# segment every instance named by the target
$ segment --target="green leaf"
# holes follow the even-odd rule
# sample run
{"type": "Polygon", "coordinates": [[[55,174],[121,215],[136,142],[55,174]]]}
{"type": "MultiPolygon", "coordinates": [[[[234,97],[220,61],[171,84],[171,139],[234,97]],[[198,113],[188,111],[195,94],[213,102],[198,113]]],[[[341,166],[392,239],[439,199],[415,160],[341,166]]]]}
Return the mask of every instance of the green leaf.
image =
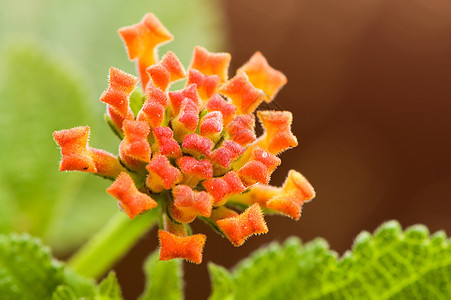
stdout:
{"type": "Polygon", "coordinates": [[[116,275],[114,272],[110,272],[106,278],[99,284],[96,297],[96,300],[121,300],[123,299],[120,287],[118,283],[116,275]]]}
{"type": "Polygon", "coordinates": [[[275,243],[256,252],[237,266],[230,275],[231,280],[216,268],[209,267],[213,280],[213,299],[223,292],[225,297],[231,295],[230,290],[235,290],[234,299],[403,299],[448,299],[451,294],[451,244],[442,231],[430,236],[426,227],[417,225],[408,228],[404,233],[397,222],[391,221],[384,224],[375,231],[374,235],[364,232],[357,237],[352,251],[345,253],[342,258],[337,259],[337,254],[329,249],[325,240],[317,239],[302,246],[299,240],[292,238],[282,245],[275,243]]]}
{"type": "Polygon", "coordinates": [[[235,293],[235,289],[233,279],[230,273],[224,268],[220,266],[216,265],[212,263],[209,263],[208,268],[210,273],[212,284],[212,288],[213,292],[209,299],[214,300],[230,300],[234,299],[235,293]]]}
{"type": "Polygon", "coordinates": [[[80,189],[87,174],[66,174],[58,171],[60,156],[59,150],[52,138],[52,131],[88,124],[96,126],[88,103],[89,99],[85,91],[83,81],[74,74],[78,73],[62,59],[52,57],[36,44],[28,43],[18,43],[1,52],[4,64],[0,65],[0,127],[0,139],[5,147],[0,147],[0,204],[2,208],[0,215],[0,232],[17,231],[25,231],[44,238],[46,242],[58,246],[57,250],[71,248],[85,238],[88,234],[102,225],[115,209],[105,193],[100,182],[91,178],[89,185],[84,184],[81,198],[80,189]]]}
{"type": "Polygon", "coordinates": [[[141,300],[170,300],[183,299],[182,269],[181,271],[182,261],[178,259],[169,261],[159,261],[159,251],[157,250],[149,256],[144,265],[144,270],[147,278],[146,281],[146,287],[144,292],[140,299],[141,300]]]}
{"type": "Polygon", "coordinates": [[[77,296],[75,294],[71,288],[67,286],[63,285],[60,286],[59,285],[53,294],[51,300],[78,300],[77,296]]]}
{"type": "Polygon", "coordinates": [[[130,107],[135,116],[136,116],[141,109],[145,101],[145,98],[140,88],[137,89],[136,88],[130,96],[130,107]]]}
{"type": "Polygon", "coordinates": [[[20,235],[13,234],[9,235],[0,235],[0,294],[3,299],[50,299],[53,294],[53,299],[73,299],[73,297],[89,297],[94,295],[94,290],[93,281],[88,279],[82,278],[75,274],[66,271],[63,264],[53,259],[48,248],[43,246],[40,241],[27,235],[20,235]]]}

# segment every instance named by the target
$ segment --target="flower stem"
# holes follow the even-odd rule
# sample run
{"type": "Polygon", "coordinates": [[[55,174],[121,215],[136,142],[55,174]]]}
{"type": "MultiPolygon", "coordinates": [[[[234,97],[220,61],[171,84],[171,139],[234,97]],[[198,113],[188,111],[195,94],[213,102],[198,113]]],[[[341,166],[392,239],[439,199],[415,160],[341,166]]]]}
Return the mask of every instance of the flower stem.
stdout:
{"type": "Polygon", "coordinates": [[[154,209],[131,220],[122,212],[117,212],[104,227],[95,235],[80,249],[69,259],[68,264],[72,269],[81,275],[89,277],[98,278],[108,271],[114,264],[120,258],[137,242],[139,238],[149,230],[156,222],[159,214],[158,209],[154,209]]]}

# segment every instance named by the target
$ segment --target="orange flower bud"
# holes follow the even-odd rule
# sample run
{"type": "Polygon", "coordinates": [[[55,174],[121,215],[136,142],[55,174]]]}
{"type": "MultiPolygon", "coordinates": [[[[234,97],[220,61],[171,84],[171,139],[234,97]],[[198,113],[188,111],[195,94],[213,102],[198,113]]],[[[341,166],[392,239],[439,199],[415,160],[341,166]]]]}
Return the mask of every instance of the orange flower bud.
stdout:
{"type": "Polygon", "coordinates": [[[199,121],[199,110],[197,104],[192,101],[191,99],[185,98],[182,104],[182,106],[179,114],[176,118],[172,120],[172,126],[174,131],[174,135],[177,141],[182,141],[186,135],[195,131],[198,125],[199,121]]]}
{"type": "Polygon", "coordinates": [[[149,196],[145,194],[140,192],[136,187],[131,177],[126,173],[122,172],[116,180],[106,191],[118,200],[119,205],[124,212],[132,219],[141,213],[157,206],[157,203],[149,196]]]}
{"type": "Polygon", "coordinates": [[[119,151],[121,159],[125,163],[132,168],[137,169],[142,166],[142,162],[150,162],[151,150],[150,146],[147,140],[150,130],[149,126],[145,122],[125,120],[123,124],[124,139],[122,141],[119,147],[119,151]]]}
{"type": "Polygon", "coordinates": [[[96,174],[112,179],[115,179],[122,172],[127,171],[120,163],[117,157],[111,154],[106,151],[94,148],[88,147],[89,151],[91,152],[91,156],[94,162],[96,169],[96,174]]]}
{"type": "Polygon", "coordinates": [[[247,186],[249,186],[259,182],[259,183],[268,184],[272,173],[278,165],[280,165],[281,161],[278,157],[264,150],[259,147],[253,147],[252,150],[252,154],[249,161],[245,165],[239,169],[238,173],[243,183],[247,186]]]}
{"type": "Polygon", "coordinates": [[[168,31],[152,13],[147,13],[140,23],[134,25],[121,28],[118,32],[125,43],[130,60],[137,60],[138,69],[140,74],[142,84],[145,88],[149,79],[146,69],[157,62],[157,55],[156,50],[157,46],[166,43],[173,39],[173,37],[168,31]]]}
{"type": "Polygon", "coordinates": [[[219,220],[228,218],[235,217],[239,216],[239,214],[233,210],[228,208],[224,206],[217,206],[219,207],[214,207],[211,212],[211,214],[209,218],[212,221],[216,223],[219,220]]]}
{"type": "Polygon", "coordinates": [[[254,111],[263,100],[263,95],[262,91],[254,87],[250,82],[246,74],[244,73],[239,73],[219,88],[220,93],[230,98],[232,102],[237,108],[237,114],[249,114],[254,112],[254,111]]]}
{"type": "Polygon", "coordinates": [[[273,154],[277,154],[291,147],[294,147],[298,145],[296,137],[292,134],[291,130],[292,116],[291,112],[285,111],[258,111],[257,114],[266,132],[259,138],[258,145],[262,148],[268,151],[273,154]]]}
{"type": "Polygon", "coordinates": [[[231,58],[230,53],[213,53],[209,52],[204,48],[199,46],[195,46],[194,51],[193,58],[189,69],[195,69],[206,75],[217,75],[221,78],[221,82],[225,82],[228,77],[228,69],[231,58]]]}
{"type": "Polygon", "coordinates": [[[183,151],[194,156],[198,158],[203,155],[204,156],[209,157],[210,155],[211,150],[213,146],[213,142],[210,139],[206,138],[194,133],[190,134],[189,134],[184,138],[182,146],[183,147],[183,151]]]}
{"type": "Polygon", "coordinates": [[[168,88],[171,83],[182,78],[186,77],[185,71],[182,65],[175,54],[173,52],[169,51],[163,58],[159,64],[151,65],[147,70],[148,74],[152,80],[153,84],[158,88],[164,91],[168,88]]]}
{"type": "Polygon", "coordinates": [[[84,127],[76,127],[71,129],[56,131],[53,133],[53,137],[56,142],[61,148],[62,159],[59,166],[60,171],[72,171],[95,172],[97,171],[93,160],[91,151],[88,148],[88,143],[90,128],[86,126],[84,127]]]}
{"type": "Polygon", "coordinates": [[[174,203],[170,205],[169,210],[172,218],[181,223],[189,223],[193,221],[199,215],[209,217],[211,213],[212,204],[213,200],[211,196],[206,192],[196,192],[192,190],[189,186],[183,185],[177,185],[172,191],[174,203]]]}
{"type": "Polygon", "coordinates": [[[254,130],[255,124],[255,119],[254,115],[250,114],[251,115],[239,115],[234,118],[229,125],[226,130],[228,134],[229,139],[236,142],[242,146],[245,146],[250,143],[254,141],[256,137],[254,130]]]}
{"type": "Polygon", "coordinates": [[[184,176],[183,184],[192,186],[196,186],[200,180],[208,179],[213,176],[213,172],[211,163],[207,160],[198,160],[192,157],[188,156],[184,156],[177,159],[177,164],[182,172],[184,176]]]}
{"type": "Polygon", "coordinates": [[[262,90],[265,94],[265,100],[270,103],[274,98],[278,92],[287,82],[286,76],[279,71],[272,68],[268,63],[264,56],[258,51],[250,58],[250,60],[236,71],[238,72],[236,73],[245,72],[253,86],[257,88],[262,90]]]}
{"type": "Polygon", "coordinates": [[[315,197],[315,192],[313,188],[304,176],[298,172],[294,170],[290,170],[286,179],[282,187],[282,191],[276,195],[267,202],[267,206],[268,208],[282,213],[296,220],[300,219],[301,207],[303,203],[312,199],[315,197]]]}
{"type": "Polygon", "coordinates": [[[187,82],[187,85],[196,84],[198,93],[200,97],[204,103],[210,99],[215,92],[216,94],[221,78],[217,75],[205,75],[195,69],[190,69],[187,82]]]}
{"type": "Polygon", "coordinates": [[[224,126],[227,126],[232,120],[235,115],[237,110],[236,106],[230,103],[225,100],[218,94],[213,94],[213,95],[207,103],[206,108],[208,112],[219,111],[223,116],[223,122],[224,126]]]}
{"type": "Polygon", "coordinates": [[[269,232],[265,221],[263,217],[263,214],[259,205],[255,203],[238,216],[224,219],[217,221],[218,226],[232,243],[235,247],[242,245],[248,237],[257,234],[263,234],[269,232]]]}
{"type": "Polygon", "coordinates": [[[146,168],[150,172],[146,180],[146,184],[152,192],[157,193],[161,192],[165,189],[171,189],[173,186],[181,181],[183,177],[181,173],[177,168],[172,166],[166,156],[156,153],[146,168]]]}
{"type": "Polygon", "coordinates": [[[180,146],[174,139],[172,130],[168,127],[158,127],[153,129],[156,141],[154,142],[155,152],[160,152],[162,155],[166,155],[168,157],[172,157],[176,158],[182,155],[180,146]]]}
{"type": "Polygon", "coordinates": [[[223,129],[223,120],[222,113],[218,111],[213,111],[215,112],[209,112],[203,117],[200,128],[200,134],[203,136],[207,137],[213,141],[217,142],[223,129]]]}
{"type": "Polygon", "coordinates": [[[245,152],[245,148],[235,142],[230,140],[225,140],[221,147],[213,151],[210,156],[210,159],[213,164],[215,173],[224,173],[225,170],[229,168],[234,160],[245,152]]]}
{"type": "Polygon", "coordinates": [[[202,184],[206,191],[210,193],[213,197],[215,202],[214,201],[214,206],[219,206],[224,204],[229,196],[243,192],[245,188],[235,171],[231,171],[221,177],[217,177],[206,180],[202,184]]]}
{"type": "Polygon", "coordinates": [[[160,243],[160,260],[164,261],[169,260],[176,258],[180,258],[184,259],[193,263],[200,264],[202,261],[202,253],[204,245],[206,240],[206,236],[202,234],[196,234],[191,236],[185,237],[179,237],[163,230],[158,231],[160,243]]]}
{"type": "Polygon", "coordinates": [[[169,92],[168,94],[170,99],[173,112],[173,115],[176,116],[178,115],[182,107],[183,102],[187,98],[191,100],[198,106],[200,101],[199,100],[199,96],[195,84],[190,84],[182,90],[180,91],[169,92]]]}
{"type": "Polygon", "coordinates": [[[243,204],[247,205],[251,205],[255,203],[259,204],[261,208],[267,208],[267,202],[275,196],[282,192],[281,188],[263,184],[258,183],[249,188],[249,190],[245,193],[243,193],[231,196],[227,202],[235,203],[234,202],[243,204]]]}

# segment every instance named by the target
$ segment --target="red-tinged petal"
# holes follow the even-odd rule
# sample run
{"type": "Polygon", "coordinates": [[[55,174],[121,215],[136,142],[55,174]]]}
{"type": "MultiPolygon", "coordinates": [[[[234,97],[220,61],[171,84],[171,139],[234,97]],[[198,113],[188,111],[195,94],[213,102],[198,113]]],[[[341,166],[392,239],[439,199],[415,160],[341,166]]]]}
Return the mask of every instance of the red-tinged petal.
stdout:
{"type": "Polygon", "coordinates": [[[174,139],[172,130],[168,127],[157,127],[153,129],[156,140],[153,146],[157,147],[156,148],[155,152],[159,152],[163,155],[176,158],[182,155],[180,146],[174,139]]]}
{"type": "Polygon", "coordinates": [[[62,159],[60,163],[60,171],[72,171],[95,172],[97,171],[92,156],[92,154],[88,147],[89,134],[90,130],[88,126],[83,127],[76,127],[71,129],[56,131],[52,134],[54,139],[61,149],[62,159]]]}
{"type": "Polygon", "coordinates": [[[247,163],[237,172],[241,180],[245,186],[250,186],[254,184],[259,183],[268,184],[270,179],[268,170],[264,164],[258,161],[252,160],[247,163]]]}
{"type": "Polygon", "coordinates": [[[196,86],[195,84],[190,84],[182,90],[180,91],[168,92],[174,116],[178,115],[182,107],[183,102],[186,98],[190,99],[199,106],[199,97],[196,86]]]}
{"type": "Polygon", "coordinates": [[[205,75],[195,69],[190,69],[187,82],[187,85],[196,84],[198,93],[200,97],[204,102],[204,103],[210,99],[215,92],[216,94],[221,78],[217,75],[205,75]]]}
{"type": "Polygon", "coordinates": [[[126,173],[122,172],[116,180],[107,190],[107,192],[118,200],[120,206],[128,216],[132,219],[143,212],[153,208],[157,206],[157,204],[151,197],[146,194],[140,192],[136,187],[131,177],[126,173]]]}
{"type": "Polygon", "coordinates": [[[124,120],[133,120],[134,116],[133,117],[133,112],[129,109],[127,114],[125,117],[120,114],[115,108],[110,105],[107,105],[107,113],[111,120],[118,130],[118,131],[122,132],[122,129],[124,120]]]}
{"type": "Polygon", "coordinates": [[[282,192],[281,188],[263,184],[254,184],[246,193],[242,193],[235,195],[231,196],[228,201],[233,203],[234,202],[250,205],[257,203],[259,204],[261,208],[266,208],[267,202],[272,198],[282,192]]]}
{"type": "Polygon", "coordinates": [[[265,58],[260,52],[256,52],[250,59],[247,63],[237,70],[237,73],[243,72],[246,73],[252,85],[259,89],[263,90],[265,94],[265,100],[270,103],[274,98],[278,92],[287,82],[285,75],[270,66],[265,58]]]}
{"type": "Polygon", "coordinates": [[[164,119],[165,113],[165,109],[161,104],[156,102],[148,101],[143,106],[139,113],[138,112],[137,120],[145,122],[152,128],[160,127],[164,119]]]}
{"type": "Polygon", "coordinates": [[[268,229],[261,210],[260,206],[256,203],[251,206],[238,216],[220,220],[216,221],[219,227],[233,244],[235,246],[239,246],[243,244],[247,238],[253,235],[267,233],[268,229]]]}
{"type": "Polygon", "coordinates": [[[180,114],[178,117],[178,121],[183,124],[185,128],[189,131],[194,131],[196,128],[198,124],[199,120],[199,110],[197,104],[195,103],[191,100],[187,98],[183,102],[180,114]]]}
{"type": "Polygon", "coordinates": [[[226,130],[229,136],[229,139],[241,145],[241,146],[245,146],[250,143],[254,141],[256,137],[254,130],[255,124],[255,119],[254,115],[239,115],[234,118],[230,123],[226,130]]]}
{"type": "Polygon", "coordinates": [[[235,171],[231,171],[222,177],[218,177],[209,179],[203,182],[202,183],[206,191],[210,193],[213,197],[215,202],[214,205],[217,206],[224,204],[229,196],[243,192],[245,188],[235,171]]]}
{"type": "Polygon", "coordinates": [[[186,72],[183,66],[176,55],[172,51],[168,51],[162,59],[160,63],[160,65],[164,66],[169,72],[170,74],[170,81],[173,82],[186,77],[186,72]]]}
{"type": "Polygon", "coordinates": [[[240,73],[228,81],[223,85],[219,89],[220,93],[230,98],[232,102],[237,108],[237,114],[248,114],[253,113],[263,100],[264,96],[261,90],[254,87],[250,82],[245,73],[240,73]]]}
{"type": "Polygon", "coordinates": [[[228,69],[231,58],[230,53],[212,53],[208,51],[204,48],[199,46],[195,46],[194,51],[193,58],[189,69],[195,69],[206,75],[217,75],[221,78],[221,82],[225,82],[228,77],[228,69]]]}
{"type": "Polygon", "coordinates": [[[301,207],[303,203],[312,199],[315,197],[315,192],[313,188],[303,175],[291,169],[286,180],[282,187],[281,192],[270,199],[267,203],[268,208],[282,213],[298,221],[301,211],[301,207]]]}
{"type": "Polygon", "coordinates": [[[223,116],[224,126],[227,126],[236,114],[237,108],[236,106],[230,103],[225,100],[218,94],[213,94],[207,104],[206,103],[206,108],[208,112],[217,111],[221,112],[223,116]]]}
{"type": "Polygon", "coordinates": [[[170,83],[171,75],[169,71],[163,66],[159,64],[155,64],[157,65],[152,65],[145,70],[150,77],[153,84],[158,88],[164,91],[167,89],[170,83]]]}
{"type": "Polygon", "coordinates": [[[221,146],[229,150],[233,153],[233,157],[234,159],[241,155],[245,152],[245,148],[243,147],[239,144],[235,142],[230,140],[226,140],[221,146]]]}
{"type": "Polygon", "coordinates": [[[128,95],[130,95],[135,88],[138,82],[138,78],[119,69],[112,67],[111,67],[109,71],[109,79],[110,87],[115,90],[120,90],[127,94],[128,95]]]}
{"type": "Polygon", "coordinates": [[[183,185],[178,185],[172,190],[174,202],[169,208],[170,213],[172,218],[181,223],[189,223],[193,221],[198,215],[209,217],[211,213],[212,204],[213,198],[206,192],[194,192],[189,186],[183,185]]]}
{"type": "Polygon", "coordinates": [[[177,236],[162,230],[159,230],[160,250],[160,260],[164,261],[173,259],[177,258],[181,258],[196,264],[200,264],[202,261],[202,253],[204,244],[206,240],[206,236],[202,234],[196,234],[191,236],[185,237],[179,237],[177,236]]]}
{"type": "Polygon", "coordinates": [[[151,82],[149,82],[149,83],[146,87],[146,102],[152,102],[160,104],[166,109],[169,105],[169,101],[168,97],[164,91],[157,87],[151,82]]]}
{"type": "Polygon", "coordinates": [[[255,147],[252,154],[251,158],[264,164],[270,173],[273,172],[281,163],[281,159],[276,156],[264,150],[259,147],[255,147]]]}
{"type": "Polygon", "coordinates": [[[189,134],[184,138],[182,146],[183,147],[183,151],[192,155],[196,157],[200,157],[202,155],[208,157],[213,146],[213,142],[210,139],[206,138],[194,133],[190,134],[189,134]]]}
{"type": "Polygon", "coordinates": [[[137,59],[138,67],[140,74],[143,87],[147,85],[149,78],[146,72],[146,69],[157,62],[157,55],[156,50],[157,46],[172,40],[173,36],[168,31],[152,13],[147,13],[140,23],[134,25],[121,28],[118,32],[122,38],[126,46],[130,60],[137,59]]]}
{"type": "Polygon", "coordinates": [[[113,179],[117,178],[121,172],[127,171],[120,163],[117,157],[110,153],[106,151],[94,148],[88,147],[89,151],[91,152],[91,156],[94,162],[96,169],[96,174],[113,179]]]}
{"type": "Polygon", "coordinates": [[[263,136],[259,138],[258,145],[262,148],[268,151],[273,154],[277,154],[291,147],[294,147],[298,145],[296,137],[292,134],[291,130],[292,116],[291,112],[285,111],[258,111],[257,114],[265,130],[265,132],[263,136]]]}
{"type": "Polygon", "coordinates": [[[211,178],[213,175],[213,171],[212,166],[210,162],[206,160],[198,160],[192,157],[188,156],[183,156],[177,159],[177,164],[184,175],[184,180],[185,184],[188,184],[194,186],[201,180],[211,178]]]}
{"type": "Polygon", "coordinates": [[[209,112],[203,117],[202,122],[200,128],[200,134],[209,138],[214,141],[215,141],[219,138],[219,134],[222,132],[223,128],[223,120],[222,113],[218,111],[213,111],[215,112],[209,112]]]}
{"type": "Polygon", "coordinates": [[[126,162],[128,161],[127,158],[132,158],[144,162],[150,162],[151,150],[150,146],[147,140],[147,136],[149,135],[150,131],[148,124],[144,122],[136,121],[124,120],[123,126],[124,138],[120,145],[120,155],[122,160],[126,162]]]}
{"type": "Polygon", "coordinates": [[[156,153],[146,168],[150,172],[146,180],[146,184],[153,192],[158,193],[165,189],[170,189],[182,179],[182,174],[177,168],[172,166],[166,156],[156,153]]]}

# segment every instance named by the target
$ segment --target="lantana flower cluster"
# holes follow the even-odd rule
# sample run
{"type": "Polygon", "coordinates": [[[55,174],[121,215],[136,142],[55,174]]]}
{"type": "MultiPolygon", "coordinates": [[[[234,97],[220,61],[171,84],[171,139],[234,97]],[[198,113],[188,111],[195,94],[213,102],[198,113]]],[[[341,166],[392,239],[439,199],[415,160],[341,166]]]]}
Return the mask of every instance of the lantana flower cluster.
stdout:
{"type": "Polygon", "coordinates": [[[262,212],[283,214],[299,220],[302,204],[315,196],[314,189],[298,171],[290,170],[282,187],[268,186],[272,172],[282,163],[277,154],[299,144],[291,131],[292,113],[287,111],[258,111],[256,115],[265,131],[260,137],[255,136],[255,110],[263,101],[270,103],[287,81],[284,75],[270,66],[260,52],[255,53],[229,80],[228,69],[231,58],[229,53],[212,53],[201,47],[195,47],[191,63],[187,71],[173,52],[168,52],[158,60],[157,47],[174,38],[154,15],[149,13],[137,24],[119,29],[118,33],[125,43],[130,60],[136,60],[139,78],[113,67],[109,71],[109,86],[99,99],[107,105],[106,119],[113,130],[121,139],[118,156],[89,146],[90,127],[86,126],[53,132],[53,137],[62,150],[61,171],[82,171],[96,174],[115,181],[106,191],[117,200],[120,207],[131,219],[151,209],[161,209],[160,236],[160,261],[181,258],[200,264],[206,236],[202,234],[191,234],[189,224],[199,217],[236,246],[242,245],[248,237],[269,232],[262,212]],[[186,78],[186,85],[182,90],[170,91],[171,83],[186,78]],[[137,86],[140,78],[142,93],[137,86]]]}

